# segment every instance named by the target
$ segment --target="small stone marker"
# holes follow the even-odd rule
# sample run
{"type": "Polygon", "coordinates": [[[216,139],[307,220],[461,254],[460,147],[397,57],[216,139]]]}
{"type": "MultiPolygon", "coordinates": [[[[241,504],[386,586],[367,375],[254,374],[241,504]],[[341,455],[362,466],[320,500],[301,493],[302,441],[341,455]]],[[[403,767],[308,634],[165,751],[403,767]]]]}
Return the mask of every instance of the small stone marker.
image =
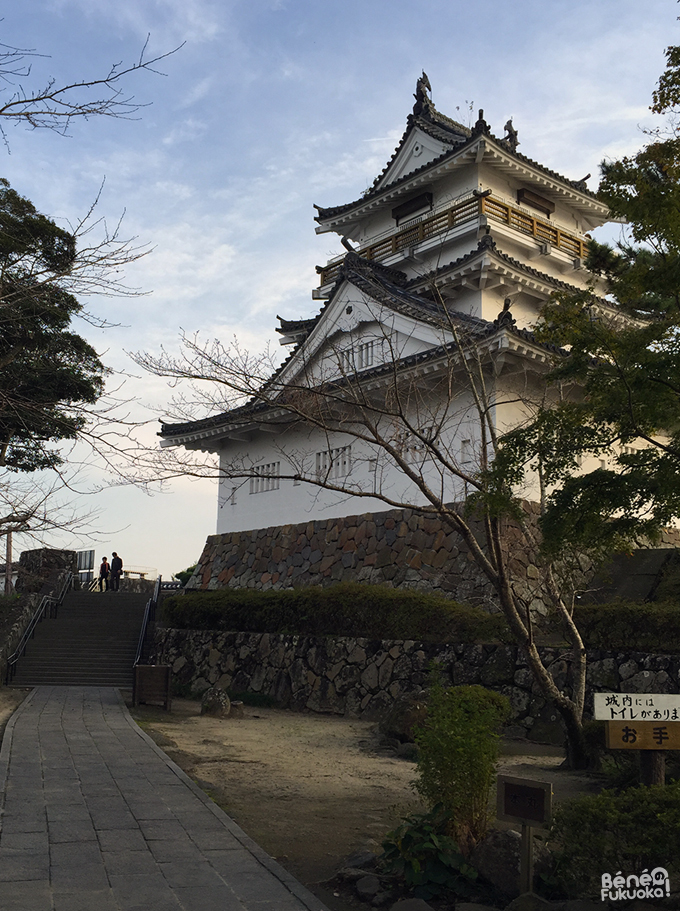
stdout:
{"type": "Polygon", "coordinates": [[[230,699],[225,690],[217,687],[210,687],[204,694],[201,701],[201,715],[207,715],[220,718],[228,717],[230,713],[231,707],[230,699]]]}

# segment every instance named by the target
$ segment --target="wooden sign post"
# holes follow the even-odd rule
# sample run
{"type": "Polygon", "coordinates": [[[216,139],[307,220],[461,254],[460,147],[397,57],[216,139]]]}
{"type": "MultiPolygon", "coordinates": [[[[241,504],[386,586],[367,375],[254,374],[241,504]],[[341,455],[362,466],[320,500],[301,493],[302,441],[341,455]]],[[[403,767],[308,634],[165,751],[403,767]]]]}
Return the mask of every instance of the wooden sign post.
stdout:
{"type": "Polygon", "coordinates": [[[606,745],[610,749],[640,750],[640,778],[642,785],[665,785],[665,750],[680,748],[680,696],[664,694],[597,693],[594,697],[594,718],[607,721],[606,734],[606,745]]]}
{"type": "Polygon", "coordinates": [[[533,827],[548,828],[550,824],[552,808],[552,783],[504,776],[497,776],[497,819],[506,821],[522,823],[522,840],[520,860],[520,893],[531,892],[533,883],[533,827]]]}

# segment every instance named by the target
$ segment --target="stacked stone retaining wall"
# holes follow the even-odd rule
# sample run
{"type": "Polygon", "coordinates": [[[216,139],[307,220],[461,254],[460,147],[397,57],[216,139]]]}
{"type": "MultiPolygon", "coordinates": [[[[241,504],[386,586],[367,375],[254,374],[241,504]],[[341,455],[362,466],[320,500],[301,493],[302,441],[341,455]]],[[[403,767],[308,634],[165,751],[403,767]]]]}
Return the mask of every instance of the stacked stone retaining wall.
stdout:
{"type": "MultiPolygon", "coordinates": [[[[507,695],[513,711],[511,734],[545,742],[562,742],[562,733],[555,709],[540,694],[528,666],[514,645],[445,645],[403,640],[371,640],[345,637],[329,638],[254,633],[159,629],[155,633],[153,662],[171,665],[175,681],[199,694],[213,684],[239,692],[257,693],[274,698],[281,705],[296,709],[376,719],[386,713],[399,696],[420,690],[427,681],[430,662],[437,661],[445,681],[454,684],[482,684],[507,695]]],[[[633,693],[680,693],[680,656],[592,650],[588,654],[588,693],[585,711],[591,711],[593,691],[617,691],[633,693]]],[[[540,656],[561,689],[569,690],[571,668],[569,653],[557,648],[543,648],[540,656]]]]}
{"type": "MultiPolygon", "coordinates": [[[[389,511],[209,536],[195,571],[186,586],[186,590],[213,590],[227,588],[266,590],[316,585],[325,586],[347,581],[434,592],[493,611],[499,609],[495,590],[464,545],[461,538],[433,514],[423,514],[407,508],[389,511]]],[[[541,569],[527,552],[526,541],[518,528],[509,523],[504,535],[515,592],[529,604],[535,617],[545,614],[547,607],[544,599],[541,569]]],[[[676,529],[666,529],[659,545],[664,549],[680,546],[680,535],[676,529]]],[[[582,558],[580,578],[572,580],[578,586],[591,579],[593,568],[587,558],[582,558]]],[[[530,525],[538,520],[539,504],[524,502],[525,520],[530,525]]]]}
{"type": "MultiPolygon", "coordinates": [[[[325,586],[344,581],[350,581],[437,592],[464,602],[496,607],[496,593],[463,544],[461,538],[437,517],[406,509],[396,510],[209,536],[193,576],[186,585],[187,590],[211,590],[229,587],[265,590],[314,585],[325,586]]],[[[512,568],[518,592],[528,596],[534,610],[543,613],[544,605],[537,593],[535,597],[530,593],[541,573],[527,556],[525,546],[514,546],[512,568]]],[[[519,529],[508,528],[506,546],[521,545],[519,529]]],[[[528,521],[537,515],[537,504],[526,503],[528,521]]]]}

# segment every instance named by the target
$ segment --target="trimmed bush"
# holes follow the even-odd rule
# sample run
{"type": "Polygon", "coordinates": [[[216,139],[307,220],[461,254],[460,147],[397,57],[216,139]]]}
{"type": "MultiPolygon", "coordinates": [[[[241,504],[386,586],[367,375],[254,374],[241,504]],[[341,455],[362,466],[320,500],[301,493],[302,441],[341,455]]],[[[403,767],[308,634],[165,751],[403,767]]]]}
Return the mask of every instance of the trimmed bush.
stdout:
{"type": "Polygon", "coordinates": [[[227,589],[210,592],[194,592],[165,599],[162,604],[162,618],[167,625],[175,628],[278,633],[319,636],[346,636],[379,639],[407,639],[438,642],[503,642],[512,641],[504,619],[500,614],[491,615],[478,608],[469,607],[436,595],[351,583],[345,583],[325,588],[317,587],[262,592],[242,589],[227,589]]]}
{"type": "Polygon", "coordinates": [[[575,609],[574,618],[587,647],[614,650],[629,650],[633,648],[640,651],[671,653],[680,652],[680,606],[670,603],[638,603],[621,601],[602,605],[583,605],[575,609]]]}
{"type": "Polygon", "coordinates": [[[427,718],[414,735],[418,747],[417,776],[413,786],[431,808],[440,803],[450,818],[448,834],[452,836],[465,856],[469,857],[475,846],[486,836],[491,819],[489,811],[489,795],[495,780],[495,769],[498,758],[500,725],[510,717],[510,702],[505,696],[477,685],[446,688],[436,681],[429,691],[427,718]]]}

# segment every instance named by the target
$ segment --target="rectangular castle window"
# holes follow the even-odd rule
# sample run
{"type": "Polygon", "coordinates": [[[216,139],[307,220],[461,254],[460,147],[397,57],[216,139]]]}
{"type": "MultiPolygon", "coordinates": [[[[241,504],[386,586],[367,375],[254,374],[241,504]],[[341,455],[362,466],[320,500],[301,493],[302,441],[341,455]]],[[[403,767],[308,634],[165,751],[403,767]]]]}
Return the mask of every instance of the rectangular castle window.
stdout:
{"type": "Polygon", "coordinates": [[[374,341],[373,340],[363,343],[358,346],[358,369],[364,369],[373,366],[374,360],[374,341]]]}
{"type": "Polygon", "coordinates": [[[278,461],[257,466],[253,468],[253,475],[250,479],[250,494],[256,494],[273,490],[278,490],[280,486],[280,480],[279,476],[280,470],[280,463],[278,461]]]}
{"type": "Polygon", "coordinates": [[[316,474],[318,480],[325,479],[335,479],[345,477],[351,472],[351,445],[346,446],[332,449],[316,453],[316,474]]]}

